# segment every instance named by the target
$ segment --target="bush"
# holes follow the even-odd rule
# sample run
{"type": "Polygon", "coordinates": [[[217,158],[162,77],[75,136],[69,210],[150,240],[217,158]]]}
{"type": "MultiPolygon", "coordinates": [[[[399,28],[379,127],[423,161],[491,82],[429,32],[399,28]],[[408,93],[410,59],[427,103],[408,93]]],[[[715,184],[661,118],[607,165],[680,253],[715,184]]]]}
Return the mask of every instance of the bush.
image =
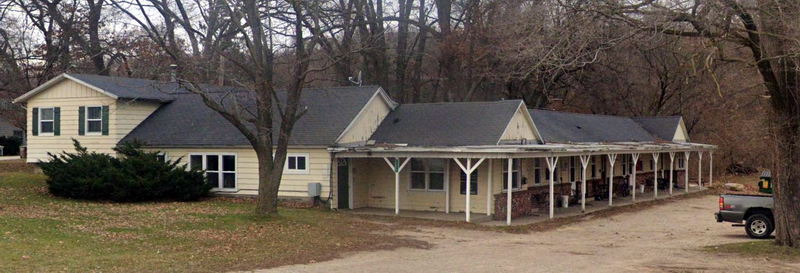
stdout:
{"type": "Polygon", "coordinates": [[[203,172],[194,170],[187,170],[184,165],[180,165],[181,158],[175,161],[162,161],[158,156],[159,152],[149,152],[143,151],[139,143],[128,143],[114,149],[121,157],[117,158],[104,154],[89,152],[77,140],[73,140],[76,153],[65,153],[57,155],[49,154],[51,161],[39,163],[43,171],[48,177],[47,182],[51,193],[57,196],[80,199],[97,200],[108,200],[120,202],[130,202],[154,200],[176,200],[185,201],[196,200],[208,194],[210,187],[205,181],[203,172]]]}
{"type": "Polygon", "coordinates": [[[6,156],[15,155],[19,155],[20,149],[20,147],[22,143],[22,139],[18,137],[10,136],[11,137],[4,136],[0,136],[0,146],[4,146],[2,155],[8,155],[6,156]]]}

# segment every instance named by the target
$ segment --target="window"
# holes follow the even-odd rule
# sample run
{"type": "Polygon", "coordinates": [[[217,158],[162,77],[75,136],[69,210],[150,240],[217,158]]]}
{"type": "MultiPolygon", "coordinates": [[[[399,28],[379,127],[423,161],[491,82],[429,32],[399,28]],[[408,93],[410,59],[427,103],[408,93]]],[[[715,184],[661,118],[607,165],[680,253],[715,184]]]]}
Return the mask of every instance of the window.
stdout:
{"type": "Polygon", "coordinates": [[[302,154],[289,154],[287,157],[286,170],[291,173],[308,173],[308,155],[302,154]]]}
{"type": "Polygon", "coordinates": [[[441,191],[444,190],[445,172],[445,160],[439,159],[411,159],[411,174],[410,189],[415,190],[441,191]]]}
{"type": "Polygon", "coordinates": [[[628,157],[628,155],[623,155],[622,158],[622,165],[621,163],[622,170],[622,174],[623,176],[629,174],[630,170],[631,170],[630,165],[631,158],[628,157]]]}
{"type": "MultiPolygon", "coordinates": [[[[473,195],[477,195],[478,193],[478,171],[477,169],[471,173],[470,178],[470,194],[473,195]]],[[[466,173],[462,171],[460,171],[460,192],[462,195],[466,195],[466,173]]]]}
{"type": "Polygon", "coordinates": [[[24,138],[24,132],[21,130],[14,130],[13,132],[13,136],[17,138],[21,138],[20,139],[24,138]]]}
{"type": "Polygon", "coordinates": [[[644,169],[644,164],[641,160],[637,160],[637,165],[636,170],[639,171],[643,171],[644,169]]]}
{"type": "Polygon", "coordinates": [[[166,153],[160,153],[156,155],[156,158],[158,161],[165,162],[167,161],[167,157],[166,153]]]}
{"type": "MultiPolygon", "coordinates": [[[[521,185],[520,168],[520,159],[512,159],[512,190],[516,190],[520,189],[521,185]]],[[[507,190],[508,186],[508,170],[507,166],[508,162],[505,158],[502,166],[504,166],[503,171],[503,190],[507,190]]]]}
{"type": "Polygon", "coordinates": [[[595,158],[593,155],[590,159],[591,168],[591,172],[589,177],[593,178],[597,177],[596,171],[596,167],[595,158]]]}
{"type": "Polygon", "coordinates": [[[55,123],[55,112],[54,108],[40,108],[39,111],[39,133],[45,135],[54,133],[55,123]]]}
{"type": "Polygon", "coordinates": [[[542,183],[541,178],[541,162],[539,158],[535,158],[534,161],[534,184],[540,184],[542,183]]]}
{"type": "Polygon", "coordinates": [[[86,122],[85,126],[87,134],[91,134],[96,135],[102,134],[102,106],[94,106],[92,107],[86,107],[86,122]]]}
{"type": "Polygon", "coordinates": [[[685,167],[685,162],[683,157],[678,157],[677,160],[677,168],[680,169],[684,169],[685,167]]]}
{"type": "Polygon", "coordinates": [[[570,157],[569,163],[570,177],[570,181],[576,181],[576,178],[575,157],[570,157]]]}
{"type": "Polygon", "coordinates": [[[212,186],[213,189],[224,190],[232,190],[236,189],[236,185],[237,175],[236,171],[237,165],[236,156],[229,154],[202,154],[204,155],[194,154],[190,156],[190,166],[192,169],[205,171],[206,179],[207,183],[212,186]]]}

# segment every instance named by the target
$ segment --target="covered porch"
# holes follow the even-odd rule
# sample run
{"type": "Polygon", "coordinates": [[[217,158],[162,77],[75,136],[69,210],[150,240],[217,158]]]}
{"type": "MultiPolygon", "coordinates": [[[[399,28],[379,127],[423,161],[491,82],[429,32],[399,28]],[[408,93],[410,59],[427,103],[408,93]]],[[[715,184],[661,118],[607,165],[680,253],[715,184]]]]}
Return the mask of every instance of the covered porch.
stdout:
{"type": "MultiPolygon", "coordinates": [[[[465,212],[454,212],[448,213],[433,211],[409,210],[400,210],[399,214],[395,214],[394,209],[365,207],[349,210],[348,213],[359,215],[388,216],[405,217],[419,219],[442,221],[450,221],[455,222],[464,221],[466,215],[465,212]]],[[[646,191],[634,202],[631,196],[616,198],[614,206],[609,206],[607,202],[597,201],[588,201],[584,211],[580,206],[560,207],[556,207],[553,219],[563,218],[583,215],[610,209],[616,207],[623,207],[638,203],[651,201],[655,199],[652,191],[646,191]]],[[[534,214],[534,215],[515,217],[510,225],[514,226],[535,224],[551,220],[547,213],[534,214]]],[[[481,214],[472,214],[471,223],[489,226],[500,226],[509,225],[503,220],[496,220],[489,216],[481,214]]],[[[660,196],[656,200],[662,200],[702,191],[707,188],[692,185],[688,191],[676,191],[671,195],[660,196]]],[[[689,182],[696,183],[694,180],[689,182]]]]}
{"type": "MultiPolygon", "coordinates": [[[[339,168],[333,174],[340,190],[333,196],[340,209],[352,209],[353,213],[364,213],[380,215],[395,215],[429,219],[460,220],[490,224],[524,224],[560,217],[570,216],[638,202],[683,194],[701,189],[703,184],[702,154],[707,153],[711,170],[713,145],[686,143],[616,143],[612,144],[560,144],[504,145],[430,148],[396,146],[337,148],[330,150],[339,162],[345,162],[346,168],[339,168]],[[694,153],[698,159],[696,186],[685,187],[689,182],[689,159],[694,153]],[[567,207],[560,206],[566,201],[567,207]]],[[[708,184],[712,183],[713,175],[708,172],[708,184]]]]}

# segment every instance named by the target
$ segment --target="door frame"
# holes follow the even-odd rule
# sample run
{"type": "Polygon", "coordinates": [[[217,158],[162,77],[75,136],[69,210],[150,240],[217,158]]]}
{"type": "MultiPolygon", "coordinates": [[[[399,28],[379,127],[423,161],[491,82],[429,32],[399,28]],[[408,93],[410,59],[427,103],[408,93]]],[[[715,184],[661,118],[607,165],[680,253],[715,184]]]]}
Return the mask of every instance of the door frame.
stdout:
{"type": "MultiPolygon", "coordinates": [[[[338,158],[335,162],[338,174],[337,177],[341,177],[340,167],[339,160],[343,160],[347,166],[347,187],[348,187],[347,191],[348,203],[346,208],[339,206],[341,198],[337,198],[337,207],[340,209],[351,209],[354,207],[353,196],[353,184],[352,169],[353,171],[352,161],[348,158],[338,158]]],[[[340,187],[338,185],[336,189],[337,193],[337,196],[344,196],[340,191],[340,187]]],[[[339,178],[337,178],[337,184],[341,182],[339,178]]]]}

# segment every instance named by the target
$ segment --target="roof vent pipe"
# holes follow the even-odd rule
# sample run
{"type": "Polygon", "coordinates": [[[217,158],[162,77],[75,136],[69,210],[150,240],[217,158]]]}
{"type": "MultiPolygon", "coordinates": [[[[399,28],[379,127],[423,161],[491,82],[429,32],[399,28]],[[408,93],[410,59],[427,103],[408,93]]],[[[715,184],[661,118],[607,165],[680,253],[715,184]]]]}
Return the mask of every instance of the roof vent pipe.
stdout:
{"type": "Polygon", "coordinates": [[[178,65],[176,64],[170,64],[170,82],[177,82],[177,71],[178,65]]]}

